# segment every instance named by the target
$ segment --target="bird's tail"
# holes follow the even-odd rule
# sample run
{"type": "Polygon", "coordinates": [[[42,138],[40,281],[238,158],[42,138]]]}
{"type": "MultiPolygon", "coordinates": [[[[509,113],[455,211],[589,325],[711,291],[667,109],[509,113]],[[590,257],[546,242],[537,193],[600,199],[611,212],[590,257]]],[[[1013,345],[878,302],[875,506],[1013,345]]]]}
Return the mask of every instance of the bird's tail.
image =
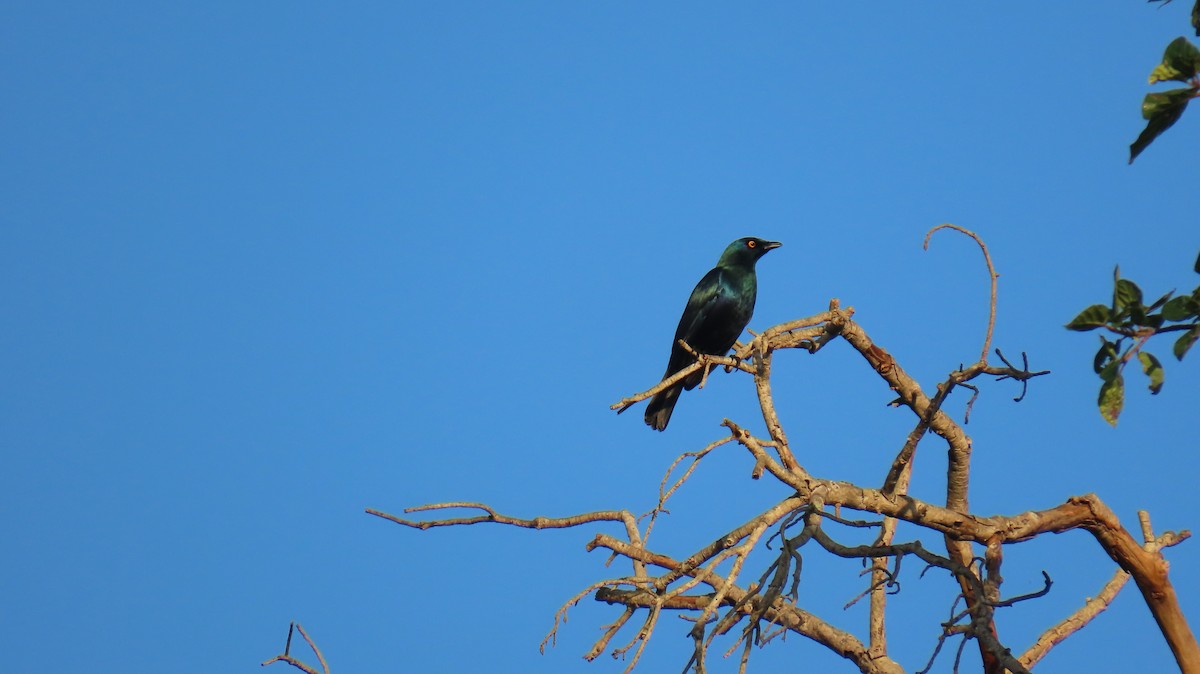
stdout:
{"type": "Polygon", "coordinates": [[[682,386],[677,384],[660,392],[653,397],[647,406],[644,417],[646,424],[655,430],[662,431],[666,428],[675,406],[682,390],[682,386]]]}

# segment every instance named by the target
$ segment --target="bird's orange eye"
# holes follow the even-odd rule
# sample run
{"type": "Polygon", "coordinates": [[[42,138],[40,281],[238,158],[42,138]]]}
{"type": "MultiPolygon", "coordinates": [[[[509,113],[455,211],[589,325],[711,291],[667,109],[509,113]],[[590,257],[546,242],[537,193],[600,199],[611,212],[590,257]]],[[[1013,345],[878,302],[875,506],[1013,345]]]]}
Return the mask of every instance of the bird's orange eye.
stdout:
{"type": "Polygon", "coordinates": [[[752,240],[748,240],[746,244],[748,248],[755,248],[757,244],[756,245],[756,241],[752,240]]]}

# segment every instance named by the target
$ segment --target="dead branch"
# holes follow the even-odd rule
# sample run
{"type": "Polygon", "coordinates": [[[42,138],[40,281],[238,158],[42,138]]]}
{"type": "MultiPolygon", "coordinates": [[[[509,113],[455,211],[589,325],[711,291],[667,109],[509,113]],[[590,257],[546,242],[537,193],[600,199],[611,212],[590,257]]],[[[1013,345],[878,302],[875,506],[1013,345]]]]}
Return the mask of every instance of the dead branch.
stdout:
{"type": "Polygon", "coordinates": [[[667,511],[665,507],[666,501],[682,486],[698,467],[701,460],[716,448],[730,441],[732,437],[725,437],[712,442],[702,450],[682,453],[668,468],[660,484],[658,501],[654,509],[638,518],[638,522],[649,516],[650,520],[643,536],[643,541],[648,541],[651,532],[659,514],[667,511]],[[667,489],[667,482],[676,468],[686,457],[691,457],[692,461],[681,477],[667,489]]]}
{"type": "MultiPolygon", "coordinates": [[[[1028,667],[1031,667],[1044,657],[1053,647],[1084,627],[1102,612],[1106,610],[1130,578],[1130,573],[1119,567],[1095,597],[1086,598],[1084,605],[1058,623],[1046,630],[1027,651],[1018,658],[1028,667]]],[[[1186,530],[1180,534],[1169,532],[1155,538],[1150,527],[1149,516],[1146,511],[1139,511],[1138,515],[1141,522],[1144,541],[1143,548],[1150,553],[1179,544],[1190,536],[1186,530]]]]}
{"type": "MultiPolygon", "coordinates": [[[[728,436],[677,458],[661,479],[656,507],[637,520],[627,511],[602,511],[565,517],[524,519],[502,515],[483,503],[447,503],[410,509],[405,512],[458,507],[480,509],[485,514],[416,522],[369,509],[371,514],[417,529],[489,522],[534,529],[571,527],[611,520],[625,525],[626,541],[600,532],[585,547],[589,551],[601,548],[632,561],[634,575],[596,582],[561,606],[547,640],[552,643],[567,609],[591,592],[598,601],[622,605],[624,610],[586,654],[589,659],[608,649],[612,639],[639,611],[645,614],[640,628],[625,645],[612,649],[617,657],[633,650],[626,672],[636,666],[664,610],[687,612],[695,645],[689,666],[703,673],[712,640],[742,625],[728,653],[743,648],[739,667],[745,669],[750,646],[786,632],[798,633],[851,660],[864,673],[903,671],[887,655],[885,620],[886,593],[898,583],[900,559],[910,555],[950,572],[957,581],[966,607],[945,626],[937,648],[953,633],[978,641],[986,672],[1024,672],[1065,634],[1051,630],[1019,660],[1000,641],[995,624],[995,610],[1041,596],[1050,588],[1016,597],[1001,600],[1003,547],[1046,534],[1081,529],[1089,532],[1111,558],[1135,579],[1185,673],[1195,642],[1178,606],[1159,547],[1138,545],[1096,495],[1075,496],[1055,507],[1009,515],[980,516],[970,512],[968,500],[971,438],[941,407],[953,389],[983,375],[1023,382],[1047,373],[1016,367],[996,351],[1005,366],[990,366],[985,359],[951,372],[932,398],[852,318],[834,299],[828,312],[773,327],[736,346],[732,357],[695,354],[696,361],[674,376],[612,405],[620,411],[694,374],[720,366],[752,375],[768,435],[761,439],[727,418],[728,436]],[[775,407],[770,383],[773,351],[796,347],[814,353],[838,337],[849,343],[917,418],[880,490],[812,476],[796,458],[775,407]],[[768,474],[796,492],[792,495],[682,559],[648,549],[645,541],[670,497],[696,472],[705,456],[732,439],[754,458],[749,477],[756,479],[768,474]],[[798,549],[811,539],[836,556],[870,559],[870,645],[795,605],[802,559],[798,549]],[[916,448],[930,431],[948,445],[946,505],[937,505],[907,494],[916,448]],[[872,546],[841,546],[819,526],[824,519],[854,524],[824,509],[841,508],[884,516],[883,529],[872,546]],[[915,542],[895,544],[893,537],[898,520],[941,533],[945,537],[947,555],[936,555],[915,542]],[[781,550],[754,584],[738,584],[752,551],[779,538],[781,550]],[[985,546],[984,558],[976,565],[972,545],[985,546]],[[678,478],[673,473],[689,457],[692,461],[678,478]],[[638,520],[649,516],[645,532],[638,531],[638,520]],[[798,522],[805,525],[797,535],[787,533],[798,522]],[[702,584],[712,592],[699,594],[702,584]]],[[[980,241],[992,280],[992,306],[983,357],[990,347],[994,320],[996,275],[987,252],[980,241]]],[[[1171,537],[1172,545],[1188,537],[1185,532],[1171,537]]]]}
{"type": "Polygon", "coordinates": [[[985,338],[979,362],[986,363],[994,330],[997,299],[997,283],[999,276],[994,267],[986,245],[980,237],[975,233],[962,227],[953,224],[945,223],[932,228],[927,232],[923,244],[923,249],[928,250],[930,239],[936,231],[947,228],[956,230],[972,238],[979,246],[984,256],[989,277],[990,289],[989,316],[985,338]]]}
{"type": "MultiPolygon", "coordinates": [[[[692,363],[669,377],[663,379],[654,386],[642,392],[627,397],[611,405],[610,408],[620,414],[635,403],[648,399],[699,371],[705,370],[704,378],[706,382],[708,370],[717,365],[723,365],[728,370],[737,369],[754,375],[753,369],[737,358],[696,353],[691,347],[681,340],[680,344],[698,359],[692,363]]],[[[699,387],[703,388],[704,381],[699,387]]]]}
{"type": "Polygon", "coordinates": [[[635,519],[628,511],[599,511],[558,518],[538,517],[527,519],[516,518],[499,514],[486,504],[462,502],[449,502],[415,507],[405,508],[404,513],[453,508],[478,508],[486,511],[488,515],[460,518],[450,518],[421,521],[412,521],[371,508],[365,509],[366,513],[403,525],[423,530],[436,527],[468,525],[482,523],[494,523],[534,529],[567,528],[594,522],[611,521],[623,523],[632,540],[640,540],[635,519]]]}
{"type": "MultiPolygon", "coordinates": [[[[748,590],[731,584],[721,602],[728,606],[744,605],[748,610],[762,612],[770,622],[778,624],[819,643],[850,660],[863,672],[871,674],[900,674],[903,670],[890,659],[874,659],[854,636],[833,626],[801,608],[777,600],[769,605],[765,605],[761,596],[747,596],[748,590]]],[[[667,556],[632,547],[608,536],[600,535],[588,547],[605,547],[619,554],[638,558],[645,563],[697,578],[714,589],[722,582],[723,577],[706,569],[688,566],[667,556]]],[[[689,608],[699,608],[712,602],[710,597],[704,597],[704,603],[689,604],[689,608]]],[[[615,599],[622,595],[606,592],[604,602],[615,599]]],[[[671,601],[691,602],[676,595],[671,601]]],[[[649,596],[641,594],[636,596],[644,600],[649,596]]],[[[648,607],[654,605],[638,603],[638,606],[648,607]]]]}
{"type": "Polygon", "coordinates": [[[321,651],[299,623],[293,622],[289,625],[289,630],[283,653],[263,662],[260,666],[266,666],[276,662],[284,662],[309,674],[329,674],[329,667],[321,651]],[[298,631],[316,656],[321,666],[321,673],[315,669],[290,655],[290,648],[293,630],[298,631]]]}

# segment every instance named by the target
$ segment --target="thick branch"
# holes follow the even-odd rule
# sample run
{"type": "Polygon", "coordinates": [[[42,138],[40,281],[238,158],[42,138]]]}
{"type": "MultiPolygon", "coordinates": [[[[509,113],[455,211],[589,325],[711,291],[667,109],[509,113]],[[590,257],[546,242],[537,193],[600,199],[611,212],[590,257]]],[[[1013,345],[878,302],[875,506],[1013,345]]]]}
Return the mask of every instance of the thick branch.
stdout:
{"type": "MultiPolygon", "coordinates": [[[[1121,524],[1114,513],[1094,495],[1073,499],[1088,508],[1092,516],[1082,526],[1093,535],[1113,560],[1132,576],[1174,655],[1183,674],[1200,674],[1200,647],[1184,616],[1174,589],[1168,577],[1168,565],[1160,551],[1144,550],[1121,524]]],[[[1189,532],[1181,532],[1180,536],[1186,537],[1189,532]]]]}
{"type": "MultiPolygon", "coordinates": [[[[1106,610],[1130,578],[1130,574],[1122,568],[1118,568],[1114,574],[1095,597],[1089,597],[1082,606],[1070,615],[1044,632],[1037,640],[1020,658],[1021,662],[1030,668],[1044,657],[1052,648],[1072,634],[1081,629],[1102,612],[1106,610]]],[[[1149,515],[1144,511],[1140,511],[1139,516],[1143,525],[1144,550],[1154,553],[1164,548],[1174,546],[1188,538],[1188,531],[1181,534],[1168,532],[1156,538],[1149,526],[1149,515]]]]}

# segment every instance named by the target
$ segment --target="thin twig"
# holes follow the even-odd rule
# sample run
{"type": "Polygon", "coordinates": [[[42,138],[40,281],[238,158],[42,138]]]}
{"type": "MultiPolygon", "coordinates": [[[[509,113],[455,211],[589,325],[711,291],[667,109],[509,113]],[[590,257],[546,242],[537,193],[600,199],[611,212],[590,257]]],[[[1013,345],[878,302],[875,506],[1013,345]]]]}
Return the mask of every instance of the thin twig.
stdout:
{"type": "Polygon", "coordinates": [[[321,651],[299,623],[294,622],[290,625],[284,653],[263,662],[260,666],[266,666],[275,662],[284,662],[309,674],[320,674],[316,670],[290,655],[290,647],[293,628],[300,633],[318,659],[323,674],[329,674],[329,667],[321,651]]]}
{"type": "Polygon", "coordinates": [[[660,483],[658,501],[654,509],[638,518],[640,520],[649,516],[650,520],[643,535],[643,541],[647,542],[659,514],[667,511],[665,507],[666,502],[689,478],[697,468],[701,460],[716,448],[732,440],[732,437],[723,437],[711,443],[702,450],[683,453],[669,466],[660,483]],[[676,467],[687,457],[692,457],[692,462],[681,477],[667,489],[667,483],[676,467]]]}
{"type": "Polygon", "coordinates": [[[997,284],[999,275],[995,269],[986,245],[977,234],[960,226],[948,223],[944,223],[929,230],[926,235],[923,244],[923,249],[927,251],[932,234],[941,229],[947,228],[956,230],[972,238],[979,246],[984,256],[990,281],[989,318],[984,342],[979,362],[986,364],[994,330],[997,299],[997,284]]]}
{"type": "Polygon", "coordinates": [[[576,605],[584,597],[601,588],[616,587],[625,584],[637,587],[643,587],[634,579],[612,579],[597,582],[590,585],[577,593],[561,605],[554,615],[554,622],[552,627],[539,644],[539,653],[544,654],[548,642],[553,649],[557,644],[557,634],[560,624],[566,624],[568,609],[576,605]]]}

